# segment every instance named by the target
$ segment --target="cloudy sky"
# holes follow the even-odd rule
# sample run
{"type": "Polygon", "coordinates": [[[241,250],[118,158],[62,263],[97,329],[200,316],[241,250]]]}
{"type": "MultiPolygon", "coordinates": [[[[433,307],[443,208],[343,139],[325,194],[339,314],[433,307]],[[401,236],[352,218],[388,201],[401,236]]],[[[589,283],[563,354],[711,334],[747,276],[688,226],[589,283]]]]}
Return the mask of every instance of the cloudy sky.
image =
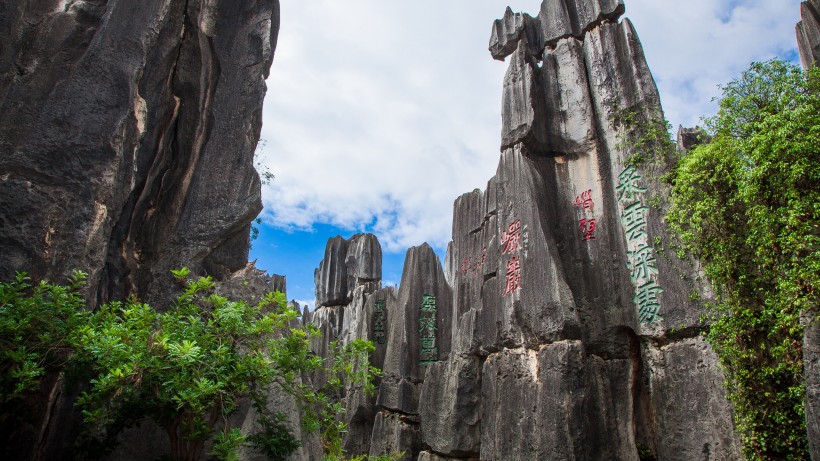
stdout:
{"type": "MultiPolygon", "coordinates": [[[[492,21],[502,16],[506,7],[536,15],[540,0],[425,0],[403,1],[373,0],[281,0],[282,24],[265,102],[260,161],[276,178],[263,188],[263,226],[250,254],[260,268],[287,276],[289,297],[313,306],[313,269],[318,266],[328,237],[366,231],[377,234],[385,254],[384,283],[398,284],[406,248],[428,242],[443,256],[451,231],[453,201],[459,194],[483,187],[495,171],[499,156],[501,89],[506,63],[492,60],[487,50],[492,21]]],[[[796,62],[794,26],[799,19],[799,0],[626,0],[626,14],[636,27],[661,94],[665,115],[675,127],[696,125],[701,116],[714,113],[712,98],[720,94],[717,86],[738,76],[751,62],[778,57],[796,62]]]]}

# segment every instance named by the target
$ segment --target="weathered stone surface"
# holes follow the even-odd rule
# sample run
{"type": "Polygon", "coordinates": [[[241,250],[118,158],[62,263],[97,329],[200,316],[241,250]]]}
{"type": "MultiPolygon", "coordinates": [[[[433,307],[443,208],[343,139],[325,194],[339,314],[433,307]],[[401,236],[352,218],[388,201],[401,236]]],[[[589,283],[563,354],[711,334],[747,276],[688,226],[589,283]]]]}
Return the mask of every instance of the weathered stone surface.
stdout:
{"type": "Polygon", "coordinates": [[[469,455],[478,456],[481,444],[481,364],[477,356],[454,356],[449,360],[428,365],[420,397],[419,411],[422,437],[424,443],[437,453],[462,458],[469,455]]]}
{"type": "Polygon", "coordinates": [[[575,154],[588,151],[594,147],[595,131],[592,105],[583,53],[582,43],[574,38],[566,38],[558,41],[555,47],[544,50],[541,74],[546,96],[544,116],[546,120],[547,138],[545,152],[553,156],[560,155],[575,154]]]}
{"type": "Polygon", "coordinates": [[[796,26],[797,43],[801,62],[803,68],[807,69],[813,65],[820,63],[820,0],[808,0],[801,3],[801,19],[796,26]]]}
{"type": "Polygon", "coordinates": [[[381,411],[376,415],[369,455],[374,456],[385,454],[404,452],[404,456],[399,459],[402,461],[414,461],[421,449],[421,443],[417,418],[390,412],[381,411]]]}
{"type": "Polygon", "coordinates": [[[631,367],[627,360],[612,362],[589,366],[581,341],[562,341],[540,347],[538,351],[529,349],[507,349],[489,356],[483,366],[482,379],[482,432],[481,459],[494,460],[571,459],[638,459],[635,446],[629,444],[631,399],[629,391],[630,387],[631,367]],[[616,431],[606,433],[607,423],[616,431]],[[620,396],[611,392],[621,390],[620,396]]]}
{"type": "Polygon", "coordinates": [[[573,295],[568,285],[559,252],[550,230],[548,205],[553,199],[548,195],[550,188],[546,182],[550,159],[528,157],[519,145],[503,153],[496,175],[497,226],[493,236],[496,244],[488,247],[488,254],[492,254],[491,261],[497,261],[495,294],[485,289],[486,296],[497,298],[485,305],[477,321],[486,324],[485,315],[495,319],[498,327],[497,338],[484,337],[482,345],[490,350],[501,345],[506,347],[531,346],[566,338],[576,338],[580,333],[573,295]],[[495,304],[499,309],[496,313],[490,312],[495,304]]]}
{"type": "MultiPolygon", "coordinates": [[[[804,360],[804,372],[806,392],[805,403],[806,422],[811,458],[815,460],[820,460],[820,322],[817,321],[818,313],[816,308],[802,313],[801,322],[804,327],[803,352],[804,360]]],[[[797,23],[796,30],[798,49],[803,70],[820,64],[820,0],[809,0],[801,3],[801,21],[797,23]]]]}
{"type": "Polygon", "coordinates": [[[427,361],[446,360],[451,348],[452,317],[450,313],[452,304],[452,291],[446,281],[438,257],[428,244],[409,249],[406,255],[396,308],[390,310],[388,322],[387,339],[382,381],[377,400],[378,407],[406,414],[418,414],[418,399],[427,361]],[[432,296],[435,311],[427,311],[423,301],[432,296]],[[422,336],[429,333],[433,339],[429,348],[424,347],[422,336]],[[436,319],[429,325],[422,325],[420,319],[425,317],[436,319]],[[431,355],[423,355],[423,349],[431,349],[431,355]]]}
{"type": "Polygon", "coordinates": [[[688,298],[691,292],[703,285],[692,262],[680,260],[671,252],[664,252],[668,245],[663,217],[668,205],[663,198],[667,196],[669,187],[660,180],[671,158],[653,158],[630,142],[630,128],[619,121],[619,115],[625,110],[646,124],[662,121],[662,112],[656,86],[647,67],[640,42],[629,20],[625,19],[620,25],[606,23],[588,32],[584,42],[584,47],[601,152],[599,171],[604,180],[601,185],[604,204],[610,211],[604,224],[612,234],[611,250],[616,252],[616,259],[627,262],[626,275],[630,280],[633,294],[657,299],[657,313],[651,322],[640,321],[641,305],[635,297],[636,320],[630,324],[639,334],[657,334],[664,329],[699,328],[702,310],[688,298]],[[637,261],[652,257],[657,274],[650,273],[637,261]],[[632,166],[629,161],[643,155],[647,159],[632,166]]]}
{"type": "MultiPolygon", "coordinates": [[[[255,262],[250,262],[242,269],[233,273],[230,277],[225,280],[219,281],[216,288],[217,293],[230,299],[240,299],[249,303],[257,303],[265,294],[278,291],[286,294],[286,280],[285,276],[277,275],[269,275],[264,271],[260,270],[255,267],[255,262]]],[[[301,310],[297,303],[296,310],[301,310]]]]}
{"type": "Polygon", "coordinates": [[[725,427],[732,418],[731,408],[727,404],[727,393],[723,386],[724,377],[718,366],[717,355],[701,337],[682,339],[660,347],[649,344],[642,348],[648,376],[654,419],[654,453],[658,459],[708,459],[741,460],[740,445],[736,435],[725,427]]]}
{"type": "Polygon", "coordinates": [[[455,458],[441,456],[435,453],[427,451],[422,451],[416,461],[446,461],[450,460],[471,461],[479,461],[479,458],[465,458],[461,457],[455,458]]]}
{"type": "Polygon", "coordinates": [[[805,402],[806,422],[810,451],[812,460],[820,460],[820,321],[818,321],[818,311],[817,308],[804,311],[801,316],[801,323],[804,328],[803,348],[804,364],[804,372],[806,393],[805,402]]]}
{"type": "Polygon", "coordinates": [[[329,306],[337,306],[349,303],[347,296],[347,269],[345,264],[346,260],[348,242],[339,235],[328,240],[324,257],[315,271],[314,275],[316,290],[316,307],[329,306]]]}
{"type": "Polygon", "coordinates": [[[316,288],[316,307],[348,305],[351,301],[353,293],[357,286],[367,284],[373,289],[378,289],[381,279],[381,248],[377,239],[371,234],[357,234],[347,240],[338,235],[328,241],[323,259],[314,273],[316,288]]]}
{"type": "Polygon", "coordinates": [[[615,20],[624,13],[624,5],[622,0],[544,0],[541,5],[538,21],[541,28],[541,41],[548,45],[554,44],[558,39],[570,36],[581,38],[584,32],[606,19],[615,20]]]}
{"type": "Polygon", "coordinates": [[[540,41],[541,37],[538,32],[539,27],[535,19],[524,13],[513,13],[512,9],[507,7],[503,18],[494,21],[490,41],[489,50],[493,58],[502,61],[511,54],[518,48],[518,41],[524,36],[526,40],[531,52],[535,57],[539,56],[543,48],[543,42],[540,41]]]}
{"type": "Polygon", "coordinates": [[[502,98],[502,136],[501,149],[503,150],[523,142],[530,148],[536,150],[541,150],[546,142],[545,118],[544,114],[545,104],[539,69],[535,60],[529,51],[527,40],[523,39],[518,41],[518,46],[512,57],[505,77],[502,98]]]}
{"type": "MultiPolygon", "coordinates": [[[[359,286],[354,294],[354,301],[345,308],[345,315],[339,341],[344,344],[356,339],[365,339],[374,342],[375,350],[370,356],[369,364],[381,370],[383,367],[388,338],[386,331],[392,311],[396,310],[397,292],[396,287],[388,287],[365,295],[365,286],[359,286]]],[[[366,395],[360,387],[355,387],[348,383],[345,389],[345,419],[348,423],[347,432],[344,437],[344,447],[347,453],[369,453],[374,420],[377,411],[375,395],[366,395]]],[[[379,386],[381,380],[377,379],[374,385],[379,386]]]]}

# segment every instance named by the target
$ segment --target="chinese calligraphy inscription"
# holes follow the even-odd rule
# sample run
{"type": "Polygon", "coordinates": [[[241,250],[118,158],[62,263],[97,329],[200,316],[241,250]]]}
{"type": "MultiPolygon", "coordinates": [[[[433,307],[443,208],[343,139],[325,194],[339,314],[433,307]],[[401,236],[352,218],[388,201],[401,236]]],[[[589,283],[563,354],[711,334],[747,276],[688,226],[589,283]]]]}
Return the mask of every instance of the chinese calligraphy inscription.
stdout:
{"type": "Polygon", "coordinates": [[[433,295],[423,294],[420,310],[419,321],[420,353],[420,364],[426,364],[438,361],[438,353],[436,345],[436,332],[437,328],[436,317],[436,299],[433,295]]]}
{"type": "MultiPolygon", "coordinates": [[[[506,263],[506,268],[505,285],[501,296],[506,296],[521,288],[521,258],[518,254],[523,249],[522,242],[522,227],[521,220],[518,219],[507,226],[506,230],[502,231],[500,239],[501,251],[502,255],[506,254],[517,255],[512,257],[506,263]]],[[[526,240],[526,233],[523,238],[526,240]]]]}
{"type": "Polygon", "coordinates": [[[373,339],[376,344],[385,344],[386,340],[385,325],[386,319],[385,306],[386,304],[384,300],[378,300],[374,302],[373,329],[373,339]]]}
{"type": "Polygon", "coordinates": [[[578,195],[572,203],[575,206],[581,208],[582,217],[578,221],[578,226],[583,236],[583,241],[595,240],[594,232],[598,223],[593,216],[594,203],[592,199],[592,190],[590,189],[578,195]]]}
{"type": "Polygon", "coordinates": [[[647,189],[639,186],[642,177],[630,164],[619,175],[616,190],[619,203],[622,208],[620,218],[627,242],[627,267],[630,272],[630,278],[635,290],[633,301],[637,308],[640,323],[650,323],[663,318],[658,313],[660,307],[659,296],[663,291],[657,281],[658,270],[656,265],[657,261],[648,237],[646,215],[648,208],[640,200],[647,189]]]}

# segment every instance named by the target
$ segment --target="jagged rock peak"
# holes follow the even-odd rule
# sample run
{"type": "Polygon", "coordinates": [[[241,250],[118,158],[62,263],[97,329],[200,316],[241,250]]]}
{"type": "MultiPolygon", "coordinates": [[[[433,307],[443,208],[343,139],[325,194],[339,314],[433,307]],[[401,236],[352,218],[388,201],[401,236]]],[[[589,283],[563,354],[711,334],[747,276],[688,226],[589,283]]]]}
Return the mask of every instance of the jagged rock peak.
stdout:
{"type": "Polygon", "coordinates": [[[813,65],[820,63],[820,0],[808,0],[801,3],[801,21],[797,22],[796,29],[797,41],[802,67],[806,69],[813,65]]]}
{"type": "Polygon", "coordinates": [[[489,49],[493,58],[502,61],[517,49],[519,41],[526,32],[531,51],[534,56],[539,56],[544,44],[540,42],[540,37],[537,20],[525,13],[514,13],[510,7],[507,7],[503,18],[494,21],[490,42],[489,49]]]}
{"type": "Polygon", "coordinates": [[[552,47],[562,38],[570,37],[581,38],[586,31],[605,20],[616,20],[626,11],[622,0],[543,0],[537,19],[525,13],[515,13],[508,7],[503,18],[494,21],[490,41],[489,49],[494,59],[503,60],[518,48],[518,41],[525,37],[534,56],[539,57],[544,46],[552,47]]]}
{"type": "Polygon", "coordinates": [[[314,273],[316,288],[316,307],[348,305],[352,300],[354,290],[359,286],[367,286],[369,292],[380,288],[382,273],[382,253],[380,244],[374,234],[357,234],[349,239],[345,239],[339,236],[329,239],[325,251],[325,256],[314,273]]]}

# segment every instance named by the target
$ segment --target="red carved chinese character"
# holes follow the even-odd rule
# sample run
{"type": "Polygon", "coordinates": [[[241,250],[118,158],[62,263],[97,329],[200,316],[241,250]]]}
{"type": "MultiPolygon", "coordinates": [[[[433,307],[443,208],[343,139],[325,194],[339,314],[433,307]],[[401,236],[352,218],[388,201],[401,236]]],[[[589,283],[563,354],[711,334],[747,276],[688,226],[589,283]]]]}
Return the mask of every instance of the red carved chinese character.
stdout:
{"type": "Polygon", "coordinates": [[[517,256],[510,259],[506,264],[507,270],[505,288],[501,296],[506,296],[521,287],[520,258],[517,256]]]}
{"type": "Polygon", "coordinates": [[[461,273],[465,275],[468,271],[471,265],[471,259],[472,258],[468,257],[463,260],[463,261],[461,265],[461,273]]]}
{"type": "Polygon", "coordinates": [[[501,239],[500,241],[502,245],[502,254],[512,253],[517,250],[522,248],[521,243],[521,224],[520,219],[509,225],[507,231],[502,231],[501,239]]]}
{"type": "Polygon", "coordinates": [[[482,250],[481,258],[480,261],[476,260],[473,268],[474,272],[479,272],[481,269],[486,260],[486,252],[487,250],[485,246],[482,250]]]}
{"type": "Polygon", "coordinates": [[[584,192],[577,196],[573,202],[573,206],[578,206],[582,208],[582,210],[589,210],[591,213],[593,210],[593,205],[594,207],[593,201],[591,197],[591,189],[584,192]]]}
{"type": "Polygon", "coordinates": [[[596,218],[585,219],[587,218],[583,218],[579,220],[579,227],[584,235],[583,239],[584,241],[596,239],[594,233],[596,226],[596,218]]]}

